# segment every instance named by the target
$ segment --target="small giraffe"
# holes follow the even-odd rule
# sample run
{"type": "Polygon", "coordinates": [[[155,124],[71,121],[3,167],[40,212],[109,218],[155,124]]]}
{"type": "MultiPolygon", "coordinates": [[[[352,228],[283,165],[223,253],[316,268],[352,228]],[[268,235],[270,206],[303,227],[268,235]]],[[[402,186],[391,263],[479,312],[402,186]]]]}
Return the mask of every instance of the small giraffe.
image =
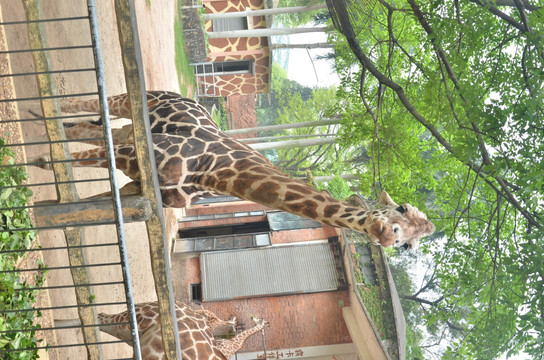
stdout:
{"type": "MultiPolygon", "coordinates": [[[[230,359],[235,353],[241,349],[248,337],[268,326],[268,322],[253,318],[255,326],[238,334],[234,338],[217,342],[212,334],[213,326],[220,326],[231,323],[220,319],[209,310],[193,310],[183,303],[176,302],[176,310],[181,350],[183,359],[192,360],[223,360],[230,359]],[[207,319],[213,319],[212,324],[208,323],[207,319]]],[[[135,304],[136,318],[138,329],[142,358],[148,360],[160,360],[165,359],[164,348],[163,348],[159,318],[158,306],[157,302],[135,304]]],[[[128,311],[117,314],[98,313],[99,326],[100,330],[128,343],[132,344],[131,330],[128,324],[128,311]]]]}
{"type": "MultiPolygon", "coordinates": [[[[398,206],[385,191],[381,193],[380,200],[381,208],[368,210],[339,201],[300,182],[290,178],[275,167],[262,155],[248,146],[229,137],[220,130],[204,107],[195,101],[171,92],[151,91],[146,94],[153,142],[163,206],[180,208],[188,206],[194,198],[209,194],[224,194],[238,197],[334,226],[352,229],[369,235],[372,242],[386,247],[395,246],[416,247],[420,238],[433,233],[435,228],[423,212],[408,204],[398,206]]],[[[113,131],[116,166],[135,182],[140,178],[130,125],[113,131]]],[[[95,160],[105,158],[105,148],[100,147],[72,154],[74,166],[108,167],[106,160],[95,160]]],[[[66,128],[66,134],[69,139],[102,137],[102,127],[93,122],[81,122],[66,128]]],[[[70,113],[87,112],[99,112],[98,100],[68,99],[61,101],[61,111],[70,113]]],[[[112,115],[127,118],[131,117],[128,95],[124,94],[108,98],[109,111],[112,115]]],[[[40,157],[37,161],[48,161],[48,157],[40,157]]]]}
{"type": "Polygon", "coordinates": [[[224,326],[230,326],[234,328],[235,330],[237,322],[236,321],[236,317],[234,317],[228,321],[220,319],[217,315],[210,311],[205,309],[200,309],[202,310],[195,310],[196,313],[204,317],[207,324],[211,329],[212,331],[224,326]]]}

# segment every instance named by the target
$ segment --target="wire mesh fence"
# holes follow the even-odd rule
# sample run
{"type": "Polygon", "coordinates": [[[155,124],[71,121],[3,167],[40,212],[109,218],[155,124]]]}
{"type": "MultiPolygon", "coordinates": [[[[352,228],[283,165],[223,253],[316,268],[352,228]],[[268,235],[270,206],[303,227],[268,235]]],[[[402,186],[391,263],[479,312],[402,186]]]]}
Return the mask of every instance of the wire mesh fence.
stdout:
{"type": "MultiPolygon", "coordinates": [[[[119,189],[126,181],[115,170],[112,132],[129,123],[112,124],[109,119],[95,1],[74,1],[62,8],[59,2],[47,2],[44,7],[40,1],[26,0],[21,3],[13,2],[0,4],[0,157],[0,359],[41,358],[57,359],[78,358],[101,359],[140,358],[132,284],[151,280],[132,280],[130,269],[140,262],[127,249],[125,227],[137,227],[141,239],[134,245],[143,247],[143,253],[153,252],[166,259],[144,269],[135,268],[139,276],[152,279],[151,270],[165,272],[168,266],[163,245],[164,233],[155,230],[157,239],[149,239],[142,223],[128,224],[124,223],[147,221],[147,228],[155,226],[148,221],[162,222],[159,204],[151,196],[135,195],[121,199],[119,189]],[[100,333],[98,312],[117,313],[128,310],[129,317],[120,324],[129,327],[130,338],[122,340],[100,333]],[[74,168],[71,153],[92,149],[99,145],[106,149],[104,155],[91,160],[105,163],[103,168],[74,168]],[[98,99],[98,110],[79,114],[68,114],[62,108],[66,98],[98,99]],[[102,128],[100,132],[73,131],[74,125],[91,121],[102,128]],[[130,342],[134,349],[120,344],[130,342]]],[[[166,284],[154,285],[165,290],[158,301],[167,301],[173,297],[166,284]]],[[[166,337],[166,342],[176,345],[176,339],[166,337]]],[[[165,308],[172,314],[173,309],[171,301],[165,308]]]]}

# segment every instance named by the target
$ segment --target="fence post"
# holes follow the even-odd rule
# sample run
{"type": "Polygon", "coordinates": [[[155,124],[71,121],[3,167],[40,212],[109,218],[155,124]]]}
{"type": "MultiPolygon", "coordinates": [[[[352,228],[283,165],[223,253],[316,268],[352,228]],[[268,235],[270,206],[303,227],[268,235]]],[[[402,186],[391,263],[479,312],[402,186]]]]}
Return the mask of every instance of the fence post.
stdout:
{"type": "Polygon", "coordinates": [[[168,248],[168,240],[165,236],[165,228],[162,210],[162,203],[155,163],[153,144],[150,135],[150,129],[141,55],[134,6],[133,1],[123,0],[116,0],[115,5],[126,83],[132,114],[135,147],[140,173],[140,182],[143,196],[152,202],[152,215],[146,223],[150,247],[150,251],[153,274],[158,301],[163,343],[166,357],[168,360],[181,359],[181,354],[179,340],[179,332],[177,326],[175,306],[170,271],[170,264],[168,248]]]}

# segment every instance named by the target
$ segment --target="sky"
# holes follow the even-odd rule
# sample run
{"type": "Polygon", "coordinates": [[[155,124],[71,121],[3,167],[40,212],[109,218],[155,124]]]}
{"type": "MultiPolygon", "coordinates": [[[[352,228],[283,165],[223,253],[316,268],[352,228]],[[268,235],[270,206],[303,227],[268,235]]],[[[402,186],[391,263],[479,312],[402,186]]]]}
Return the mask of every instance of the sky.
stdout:
{"type": "MultiPolygon", "coordinates": [[[[339,77],[333,72],[331,62],[326,60],[313,60],[313,67],[312,60],[317,55],[324,55],[332,49],[312,49],[308,50],[304,49],[291,49],[288,66],[288,78],[296,81],[305,86],[312,87],[325,87],[339,84],[339,77]],[[308,56],[308,51],[312,57],[308,56]]],[[[296,34],[290,35],[290,44],[326,42],[326,35],[322,32],[314,33],[296,34]]]]}

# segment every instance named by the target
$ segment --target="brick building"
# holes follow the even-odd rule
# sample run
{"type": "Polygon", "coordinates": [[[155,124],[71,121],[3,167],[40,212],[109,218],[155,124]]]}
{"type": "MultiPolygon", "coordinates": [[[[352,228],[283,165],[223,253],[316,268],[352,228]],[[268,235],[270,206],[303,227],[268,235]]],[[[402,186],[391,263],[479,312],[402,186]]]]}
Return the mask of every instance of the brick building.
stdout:
{"type": "Polygon", "coordinates": [[[204,19],[204,27],[208,35],[208,54],[205,62],[199,63],[193,63],[198,85],[197,96],[208,96],[212,97],[238,95],[247,95],[267,92],[269,88],[269,82],[271,55],[268,36],[241,36],[229,35],[234,31],[264,29],[269,27],[270,18],[265,16],[256,16],[248,15],[237,17],[221,17],[221,14],[250,13],[256,10],[261,10],[267,8],[267,2],[263,0],[238,0],[234,1],[214,0],[201,0],[205,12],[204,19]],[[216,38],[212,34],[227,34],[216,38]],[[206,18],[207,14],[216,18],[206,18]]]}
{"type": "Polygon", "coordinates": [[[390,358],[353,290],[349,284],[353,283],[346,248],[341,230],[247,201],[224,197],[198,203],[186,209],[186,215],[179,223],[178,236],[172,247],[172,267],[177,299],[187,303],[200,304],[225,320],[235,315],[244,328],[251,327],[250,314],[269,321],[271,326],[266,328],[264,338],[258,334],[251,337],[237,355],[237,359],[332,359],[345,360],[390,358]]]}

